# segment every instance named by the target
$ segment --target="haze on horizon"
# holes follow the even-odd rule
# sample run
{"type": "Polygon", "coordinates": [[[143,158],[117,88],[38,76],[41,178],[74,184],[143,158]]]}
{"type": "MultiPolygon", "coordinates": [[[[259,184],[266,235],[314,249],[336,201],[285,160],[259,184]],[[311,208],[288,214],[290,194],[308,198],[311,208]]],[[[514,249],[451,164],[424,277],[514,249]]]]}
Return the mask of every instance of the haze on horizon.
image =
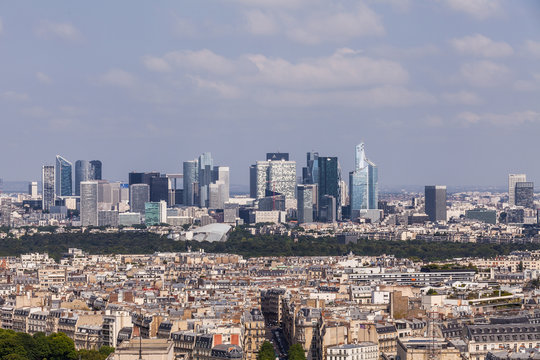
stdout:
{"type": "Polygon", "coordinates": [[[540,123],[540,5],[539,1],[457,0],[412,1],[408,0],[353,1],[303,0],[232,0],[137,2],[124,0],[81,2],[5,2],[0,5],[0,124],[1,134],[0,179],[38,181],[42,164],[53,164],[56,153],[72,161],[101,159],[106,180],[127,180],[128,171],[181,172],[183,162],[210,150],[217,164],[231,167],[231,184],[249,184],[248,166],[264,158],[266,152],[289,152],[298,169],[305,165],[305,152],[313,150],[324,156],[338,156],[344,176],[353,168],[354,146],[364,140],[367,157],[378,165],[380,186],[408,184],[505,185],[508,173],[526,173],[529,181],[539,181],[540,123]]]}

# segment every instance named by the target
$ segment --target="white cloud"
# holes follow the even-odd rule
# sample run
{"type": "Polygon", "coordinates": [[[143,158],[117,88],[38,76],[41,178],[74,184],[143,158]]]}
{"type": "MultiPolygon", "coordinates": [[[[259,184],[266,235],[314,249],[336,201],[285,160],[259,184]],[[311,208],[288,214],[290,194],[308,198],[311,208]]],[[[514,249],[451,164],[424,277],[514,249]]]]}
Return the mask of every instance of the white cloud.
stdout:
{"type": "Polygon", "coordinates": [[[165,54],[163,60],[167,62],[167,64],[178,67],[224,75],[230,73],[234,70],[234,65],[232,61],[207,49],[196,51],[186,50],[180,51],[176,51],[165,54]]]}
{"type": "Polygon", "coordinates": [[[27,101],[29,98],[28,94],[14,91],[5,91],[1,93],[0,94],[0,99],[10,102],[18,102],[27,101]]]}
{"type": "Polygon", "coordinates": [[[461,91],[454,93],[446,93],[442,94],[442,99],[448,102],[453,104],[472,105],[476,105],[481,103],[482,101],[476,93],[467,91],[461,91]]]}
{"type": "Polygon", "coordinates": [[[171,71],[171,67],[166,60],[163,59],[158,57],[149,56],[145,56],[144,58],[143,56],[143,63],[149,70],[157,72],[167,72],[171,71]]]}
{"type": "Polygon", "coordinates": [[[246,19],[246,25],[247,29],[251,34],[258,35],[273,35],[279,31],[279,26],[276,22],[273,15],[263,12],[259,9],[255,10],[246,11],[245,15],[246,19]]]}
{"type": "Polygon", "coordinates": [[[239,98],[241,93],[239,89],[232,85],[227,84],[223,82],[206,80],[196,76],[191,76],[191,78],[199,89],[210,90],[216,92],[220,96],[227,99],[232,99],[239,98]]]}
{"type": "Polygon", "coordinates": [[[263,55],[252,55],[247,57],[256,67],[258,71],[254,78],[256,81],[280,87],[295,88],[318,89],[364,86],[382,84],[402,84],[408,82],[408,73],[399,63],[386,60],[380,60],[358,55],[354,50],[344,48],[339,50],[329,57],[310,59],[295,63],[291,63],[281,58],[269,58],[263,55]]]}
{"type": "Polygon", "coordinates": [[[527,111],[517,112],[506,114],[484,113],[465,112],[458,114],[457,118],[465,125],[483,124],[482,123],[499,126],[512,126],[521,125],[527,123],[533,123],[540,122],[540,113],[530,110],[527,111]]]}
{"type": "Polygon", "coordinates": [[[499,0],[446,0],[446,4],[453,10],[463,12],[477,19],[482,20],[486,19],[493,16],[498,15],[501,11],[501,5],[499,0]]]}
{"type": "Polygon", "coordinates": [[[46,74],[41,72],[37,72],[36,75],[37,80],[42,83],[47,84],[48,84],[52,83],[52,79],[46,74]]]}
{"type": "Polygon", "coordinates": [[[487,57],[503,57],[512,55],[514,51],[512,47],[507,42],[496,42],[486,36],[479,34],[468,36],[451,40],[451,43],[455,50],[463,54],[487,57]]]}
{"type": "Polygon", "coordinates": [[[499,85],[507,81],[511,72],[506,66],[489,61],[478,61],[475,62],[463,64],[460,69],[461,76],[472,86],[481,87],[490,87],[499,85]]]}
{"type": "Polygon", "coordinates": [[[176,18],[173,27],[174,33],[179,36],[184,37],[192,37],[198,34],[199,32],[196,25],[191,21],[188,19],[177,17],[176,18]]]}
{"type": "Polygon", "coordinates": [[[540,58],[540,42],[529,40],[525,42],[525,47],[527,52],[531,55],[537,58],[540,58]]]}
{"type": "Polygon", "coordinates": [[[102,84],[114,86],[127,88],[131,88],[135,85],[137,81],[135,77],[130,73],[120,69],[111,69],[106,73],[100,76],[98,80],[102,84]]]}
{"type": "Polygon", "coordinates": [[[69,23],[58,23],[44,20],[40,22],[36,29],[36,34],[40,37],[45,38],[49,38],[54,37],[70,41],[79,41],[82,37],[78,29],[69,23]]]}

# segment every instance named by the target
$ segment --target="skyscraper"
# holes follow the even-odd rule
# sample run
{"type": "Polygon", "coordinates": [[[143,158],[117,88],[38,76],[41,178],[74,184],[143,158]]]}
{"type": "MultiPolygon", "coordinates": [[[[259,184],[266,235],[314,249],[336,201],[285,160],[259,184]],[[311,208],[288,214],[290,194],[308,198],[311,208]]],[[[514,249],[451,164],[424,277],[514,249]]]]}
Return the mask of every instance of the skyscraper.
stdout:
{"type": "Polygon", "coordinates": [[[50,207],[55,205],[55,166],[46,165],[42,167],[42,209],[47,212],[50,208],[50,207]]]}
{"type": "Polygon", "coordinates": [[[516,205],[515,200],[515,186],[517,182],[526,182],[526,174],[509,174],[508,179],[508,188],[509,202],[509,206],[514,206],[516,205]]]}
{"type": "MultiPolygon", "coordinates": [[[[341,174],[340,166],[337,157],[320,157],[319,155],[318,160],[319,176],[318,187],[319,209],[323,204],[322,200],[327,195],[334,198],[335,209],[333,210],[334,218],[340,221],[341,217],[341,192],[340,188],[341,174]]],[[[329,199],[325,199],[325,204],[329,204],[329,199]]]]}
{"type": "Polygon", "coordinates": [[[29,185],[29,189],[28,193],[31,197],[32,199],[36,199],[38,195],[38,183],[36,182],[30,182],[29,185]]]}
{"type": "Polygon", "coordinates": [[[157,202],[145,202],[145,225],[151,226],[158,225],[162,223],[166,223],[167,219],[167,205],[166,201],[161,201],[157,202]]]}
{"type": "Polygon", "coordinates": [[[198,205],[198,160],[193,160],[191,161],[185,161],[183,164],[183,193],[184,199],[183,204],[186,206],[191,206],[198,205]]]}
{"type": "Polygon", "coordinates": [[[168,196],[169,180],[165,174],[161,176],[153,177],[152,176],[150,186],[150,201],[155,202],[164,201],[168,201],[168,196]]]}
{"type": "Polygon", "coordinates": [[[81,226],[98,226],[98,181],[84,181],[80,183],[80,193],[81,201],[80,210],[81,226]]]}
{"type": "Polygon", "coordinates": [[[317,184],[319,177],[318,159],[319,155],[318,152],[307,152],[307,166],[302,168],[302,182],[305,184],[317,184]]]}
{"type": "Polygon", "coordinates": [[[67,160],[58,154],[56,157],[56,172],[55,170],[56,178],[56,196],[72,196],[72,163],[67,160]]]}
{"type": "Polygon", "coordinates": [[[200,155],[198,159],[198,174],[199,196],[199,207],[208,207],[208,201],[209,189],[208,187],[212,181],[213,164],[213,160],[210,152],[207,152],[200,155]]]}
{"type": "Polygon", "coordinates": [[[351,215],[354,219],[359,210],[370,209],[377,209],[378,205],[378,173],[377,166],[372,162],[368,160],[365,154],[364,144],[362,143],[357,145],[355,151],[355,170],[349,173],[349,198],[351,209],[351,215]]]}
{"type": "Polygon", "coordinates": [[[313,212],[314,208],[313,205],[314,193],[314,189],[317,185],[311,184],[297,185],[297,218],[299,224],[313,222],[313,212]]]}
{"type": "Polygon", "coordinates": [[[145,207],[145,203],[150,201],[150,190],[149,185],[145,184],[134,184],[130,186],[130,206],[131,212],[136,212],[144,215],[145,207]]]}
{"type": "Polygon", "coordinates": [[[447,221],[447,211],[446,207],[447,193],[446,186],[434,185],[432,186],[425,186],[425,212],[428,216],[430,221],[434,222],[439,221],[447,221]]]}
{"type": "Polygon", "coordinates": [[[94,180],[102,180],[102,162],[99,160],[92,160],[91,162],[90,160],[91,170],[91,179],[94,180]]]}
{"type": "Polygon", "coordinates": [[[255,168],[256,187],[255,192],[256,198],[259,199],[277,194],[282,194],[288,199],[295,199],[296,175],[296,161],[276,160],[277,161],[269,160],[267,161],[257,161],[255,168]]]}
{"type": "Polygon", "coordinates": [[[83,160],[77,160],[75,163],[75,195],[78,196],[80,195],[80,183],[83,181],[95,180],[92,177],[92,171],[90,162],[83,160]]]}
{"type": "Polygon", "coordinates": [[[528,208],[534,208],[534,182],[517,182],[515,185],[515,206],[522,206],[528,208]]]}
{"type": "Polygon", "coordinates": [[[267,153],[266,156],[266,160],[269,161],[275,161],[280,160],[289,161],[289,153],[285,153],[278,152],[274,153],[267,153]]]}

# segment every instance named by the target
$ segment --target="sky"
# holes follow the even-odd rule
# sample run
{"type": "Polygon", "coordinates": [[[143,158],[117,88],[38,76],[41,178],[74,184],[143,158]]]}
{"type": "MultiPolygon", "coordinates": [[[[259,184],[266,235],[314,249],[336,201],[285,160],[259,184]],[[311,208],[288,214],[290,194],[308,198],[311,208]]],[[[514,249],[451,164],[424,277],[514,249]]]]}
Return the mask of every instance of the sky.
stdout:
{"type": "Polygon", "coordinates": [[[39,181],[42,164],[53,164],[56,153],[74,162],[79,159],[102,159],[104,179],[126,181],[129,171],[181,172],[183,161],[194,159],[203,152],[210,151],[216,164],[231,167],[231,184],[249,184],[249,165],[264,158],[266,152],[289,152],[300,170],[308,151],[318,151],[321,156],[338,156],[344,176],[353,169],[355,144],[365,142],[367,157],[379,166],[379,183],[383,186],[432,184],[463,185],[505,185],[508,173],[526,173],[531,181],[540,180],[540,2],[533,0],[384,0],[360,1],[306,0],[90,1],[3,1],[0,6],[0,179],[39,181]]]}

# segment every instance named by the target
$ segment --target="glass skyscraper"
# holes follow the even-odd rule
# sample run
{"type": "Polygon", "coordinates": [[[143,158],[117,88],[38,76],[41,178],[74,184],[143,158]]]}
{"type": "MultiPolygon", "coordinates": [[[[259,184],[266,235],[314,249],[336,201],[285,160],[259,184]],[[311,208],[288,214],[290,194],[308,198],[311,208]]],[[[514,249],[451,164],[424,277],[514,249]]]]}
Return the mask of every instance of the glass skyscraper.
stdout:
{"type": "Polygon", "coordinates": [[[90,160],[91,170],[91,179],[94,180],[102,180],[102,162],[99,160],[92,160],[91,162],[90,160]]]}
{"type": "Polygon", "coordinates": [[[329,196],[333,197],[335,201],[335,209],[332,210],[335,215],[335,219],[341,220],[341,191],[340,187],[341,177],[341,170],[337,157],[318,157],[318,169],[319,173],[318,178],[318,202],[320,206],[324,197],[329,196]]]}
{"type": "Polygon", "coordinates": [[[45,165],[42,169],[42,184],[43,188],[42,191],[42,209],[47,212],[50,208],[50,207],[55,205],[55,167],[50,165],[45,165]]]}
{"type": "Polygon", "coordinates": [[[82,226],[98,226],[98,190],[99,186],[97,181],[84,181],[80,183],[81,190],[80,191],[81,196],[80,209],[80,214],[81,222],[82,226]]]}
{"type": "Polygon", "coordinates": [[[58,154],[56,157],[56,196],[73,196],[72,187],[72,163],[67,160],[58,154]]]}
{"type": "Polygon", "coordinates": [[[366,158],[364,144],[362,143],[357,145],[355,151],[355,170],[349,173],[349,191],[351,212],[366,209],[377,209],[378,205],[378,171],[377,166],[366,158]]]}
{"type": "Polygon", "coordinates": [[[183,194],[184,198],[183,204],[186,206],[191,206],[198,205],[198,160],[193,160],[191,161],[185,161],[183,164],[183,194]]]}
{"type": "Polygon", "coordinates": [[[80,195],[80,183],[83,181],[95,180],[91,177],[92,171],[90,162],[85,160],[77,160],[75,163],[75,195],[78,196],[80,195]]]}

